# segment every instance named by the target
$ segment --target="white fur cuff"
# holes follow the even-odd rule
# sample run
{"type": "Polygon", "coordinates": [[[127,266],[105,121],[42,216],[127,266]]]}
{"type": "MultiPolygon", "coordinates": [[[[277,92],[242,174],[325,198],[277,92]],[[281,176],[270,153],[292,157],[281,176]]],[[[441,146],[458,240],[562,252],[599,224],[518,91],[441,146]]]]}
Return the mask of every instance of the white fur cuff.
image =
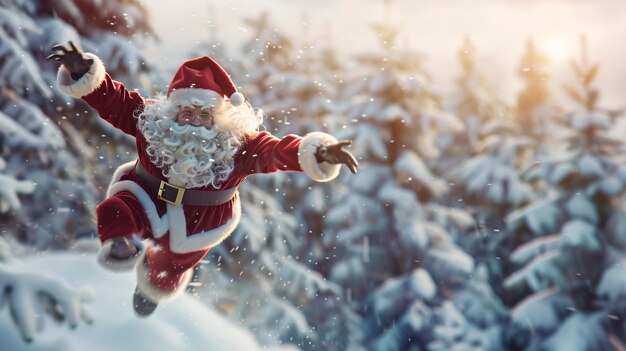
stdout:
{"type": "Polygon", "coordinates": [[[340,164],[331,164],[326,162],[318,163],[316,159],[315,154],[319,146],[325,145],[329,145],[337,143],[337,139],[328,134],[320,132],[313,132],[305,135],[302,139],[298,152],[299,161],[300,165],[306,174],[311,178],[319,182],[327,182],[337,177],[340,171],[340,164]]]}
{"type": "Polygon", "coordinates": [[[64,93],[75,98],[80,98],[93,92],[104,82],[106,71],[103,63],[97,56],[91,53],[85,53],[84,55],[89,58],[94,60],[88,72],[83,75],[79,80],[75,81],[72,78],[69,72],[64,65],[60,65],[57,76],[57,87],[64,93]]]}
{"type": "Polygon", "coordinates": [[[139,250],[134,256],[127,260],[121,260],[115,259],[110,257],[112,242],[114,241],[110,239],[104,242],[98,254],[98,263],[103,267],[111,271],[120,272],[130,271],[134,269],[138,262],[143,259],[145,252],[143,245],[139,242],[139,246],[134,239],[133,242],[139,250]]]}
{"type": "Polygon", "coordinates": [[[146,264],[143,263],[136,266],[137,284],[137,288],[144,296],[157,303],[171,300],[180,295],[185,291],[185,289],[193,277],[193,267],[184,272],[179,284],[174,290],[165,290],[155,287],[150,280],[149,270],[146,264]]]}

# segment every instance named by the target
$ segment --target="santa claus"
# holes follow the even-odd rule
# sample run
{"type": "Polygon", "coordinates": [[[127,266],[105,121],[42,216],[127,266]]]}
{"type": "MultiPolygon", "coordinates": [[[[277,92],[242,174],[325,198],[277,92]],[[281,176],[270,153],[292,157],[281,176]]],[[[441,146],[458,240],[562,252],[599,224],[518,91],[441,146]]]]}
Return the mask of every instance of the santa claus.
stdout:
{"type": "Polygon", "coordinates": [[[192,277],[192,269],[208,252],[231,234],[240,221],[241,210],[237,187],[247,177],[254,174],[281,171],[303,171],[316,181],[325,182],[336,178],[343,163],[355,174],[358,164],[354,157],[343,148],[351,143],[337,140],[328,134],[316,132],[303,136],[289,135],[281,139],[258,129],[263,119],[236,89],[228,74],[211,58],[204,56],[183,63],[174,76],[164,97],[148,100],[111,78],[100,59],[91,53],[84,53],[71,41],[68,47],[57,45],[48,59],[61,63],[57,78],[58,87],[66,94],[85,101],[99,113],[100,117],[124,132],[135,137],[139,159],[122,166],[115,172],[104,201],[97,206],[97,227],[102,246],[99,256],[100,263],[112,270],[136,270],[137,284],[133,300],[134,309],[139,316],[146,316],[152,313],[159,303],[181,294],[192,277]]]}

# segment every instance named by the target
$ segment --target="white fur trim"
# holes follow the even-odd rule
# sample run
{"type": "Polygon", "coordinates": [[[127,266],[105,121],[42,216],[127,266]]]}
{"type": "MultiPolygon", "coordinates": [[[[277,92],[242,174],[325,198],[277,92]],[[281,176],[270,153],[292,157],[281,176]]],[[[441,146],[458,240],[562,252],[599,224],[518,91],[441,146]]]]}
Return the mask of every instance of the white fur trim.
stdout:
{"type": "Polygon", "coordinates": [[[245,100],[244,95],[238,92],[234,92],[230,97],[230,101],[233,106],[241,106],[244,102],[245,100]]]}
{"type": "Polygon", "coordinates": [[[154,302],[162,302],[171,300],[182,294],[193,276],[193,268],[189,269],[183,273],[183,275],[179,284],[174,290],[165,290],[155,287],[150,280],[149,268],[143,263],[136,266],[137,287],[142,294],[154,302]]]}
{"type": "Polygon", "coordinates": [[[136,183],[129,180],[119,181],[122,175],[130,171],[134,166],[137,161],[132,161],[120,166],[114,174],[113,179],[107,193],[107,197],[121,191],[129,191],[137,198],[144,208],[150,224],[154,238],[162,238],[169,230],[169,241],[171,251],[180,254],[202,250],[213,247],[219,244],[232,233],[239,223],[241,218],[241,204],[238,192],[235,195],[235,199],[233,202],[232,217],[224,224],[218,227],[202,232],[187,235],[186,228],[186,221],[183,206],[176,206],[167,204],[167,213],[163,217],[159,217],[156,206],[147,193],[136,183]]]}
{"type": "Polygon", "coordinates": [[[66,69],[64,65],[60,65],[57,75],[57,87],[64,93],[75,98],[80,98],[93,92],[104,82],[106,71],[103,63],[97,56],[91,53],[84,53],[85,56],[94,60],[88,72],[83,75],[78,81],[74,81],[71,77],[70,72],[66,69]]]}
{"type": "Polygon", "coordinates": [[[136,160],[134,161],[130,161],[119,166],[116,170],[113,175],[110,183],[109,184],[109,188],[106,196],[108,197],[112,195],[110,192],[111,191],[110,187],[114,185],[116,183],[120,181],[121,177],[131,171],[135,166],[138,161],[136,160]]]}
{"type": "Polygon", "coordinates": [[[186,224],[183,207],[167,204],[167,210],[170,221],[169,231],[170,239],[170,248],[172,252],[179,253],[186,253],[214,247],[218,245],[230,235],[239,223],[241,218],[241,206],[238,192],[235,192],[232,211],[232,217],[224,224],[216,228],[188,236],[186,233],[186,224]]]}
{"type": "Polygon", "coordinates": [[[340,164],[331,164],[326,162],[318,163],[316,159],[315,154],[319,146],[326,145],[331,145],[337,143],[337,139],[328,134],[320,132],[313,132],[305,135],[301,141],[298,152],[299,164],[307,175],[314,180],[321,182],[327,182],[337,177],[340,171],[340,164]]]}
{"type": "Polygon", "coordinates": [[[185,106],[200,106],[203,108],[207,108],[213,106],[217,108],[221,107],[224,102],[224,98],[214,91],[209,89],[191,88],[184,88],[180,89],[176,89],[171,92],[168,99],[171,103],[178,107],[185,106]]]}
{"type": "Polygon", "coordinates": [[[142,261],[145,251],[143,246],[137,246],[139,251],[131,258],[127,260],[118,260],[110,258],[111,248],[113,239],[109,239],[103,243],[101,248],[98,254],[98,261],[101,266],[111,271],[119,272],[123,272],[133,270],[138,262],[142,261]]]}

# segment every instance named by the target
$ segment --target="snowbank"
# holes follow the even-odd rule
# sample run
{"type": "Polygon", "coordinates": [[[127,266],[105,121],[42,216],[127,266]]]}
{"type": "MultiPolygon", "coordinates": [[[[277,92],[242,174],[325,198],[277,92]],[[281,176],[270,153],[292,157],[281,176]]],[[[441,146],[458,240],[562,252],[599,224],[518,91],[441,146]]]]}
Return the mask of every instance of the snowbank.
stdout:
{"type": "Polygon", "coordinates": [[[94,324],[80,323],[76,329],[72,330],[65,324],[57,324],[46,316],[44,331],[38,334],[30,345],[23,341],[6,308],[0,309],[0,350],[5,351],[71,351],[147,350],[260,350],[259,346],[250,332],[234,325],[196,300],[193,296],[186,294],[169,303],[160,305],[154,314],[145,320],[135,317],[131,303],[135,284],[133,273],[110,273],[97,265],[95,254],[61,253],[51,253],[35,256],[12,264],[19,265],[25,270],[43,272],[65,279],[69,284],[78,287],[90,286],[96,291],[95,299],[87,304],[87,308],[94,317],[94,324]]]}

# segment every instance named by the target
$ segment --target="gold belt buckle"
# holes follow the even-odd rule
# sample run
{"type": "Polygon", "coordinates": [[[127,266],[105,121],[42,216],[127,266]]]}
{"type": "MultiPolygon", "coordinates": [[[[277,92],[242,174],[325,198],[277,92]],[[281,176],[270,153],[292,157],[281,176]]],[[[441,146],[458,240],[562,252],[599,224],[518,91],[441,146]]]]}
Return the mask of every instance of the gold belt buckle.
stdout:
{"type": "Polygon", "coordinates": [[[184,194],[186,189],[184,188],[175,186],[162,180],[161,180],[157,196],[161,200],[171,204],[177,206],[181,205],[184,194]],[[166,188],[166,186],[169,188],[175,189],[177,190],[176,199],[173,201],[163,197],[162,196],[166,188]]]}

